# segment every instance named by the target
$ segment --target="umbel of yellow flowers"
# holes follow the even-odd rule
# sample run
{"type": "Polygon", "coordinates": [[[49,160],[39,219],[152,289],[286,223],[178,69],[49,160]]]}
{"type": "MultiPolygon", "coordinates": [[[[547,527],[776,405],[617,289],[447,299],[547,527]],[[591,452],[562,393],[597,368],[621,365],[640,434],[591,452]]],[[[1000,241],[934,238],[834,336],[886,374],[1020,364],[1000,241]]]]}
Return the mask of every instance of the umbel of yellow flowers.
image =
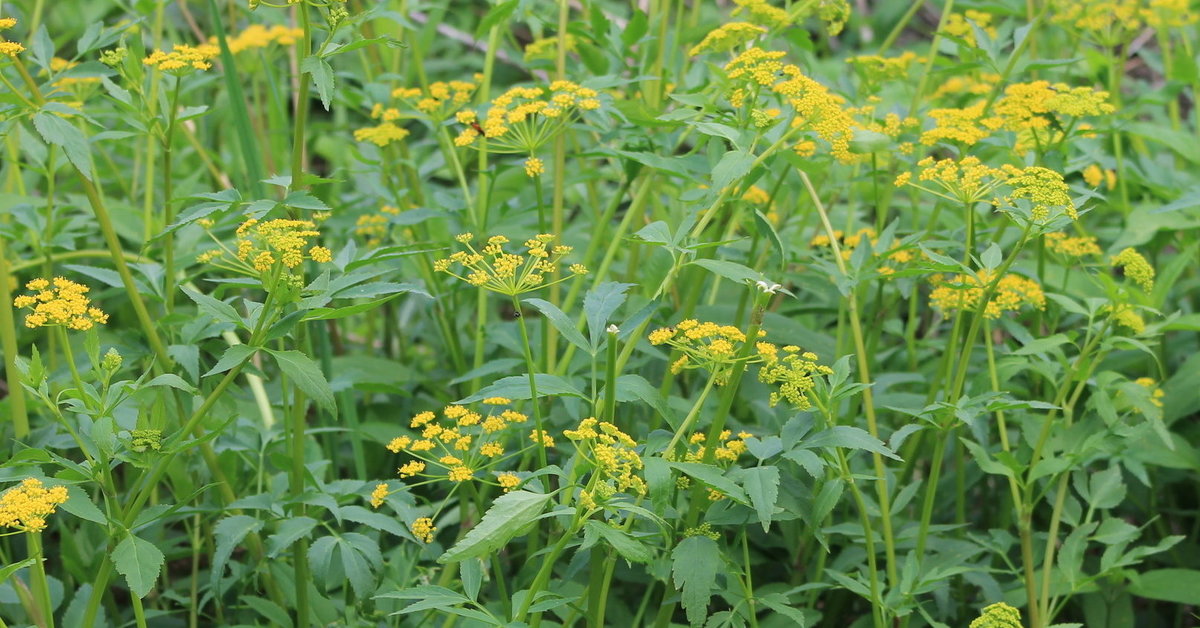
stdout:
{"type": "Polygon", "coordinates": [[[510,242],[506,236],[491,236],[484,247],[477,251],[472,244],[474,237],[471,233],[456,235],[456,240],[468,250],[455,252],[448,257],[435,262],[434,267],[437,272],[445,272],[475,286],[509,296],[515,296],[589,272],[582,264],[573,264],[568,267],[569,274],[555,280],[547,281],[548,276],[552,277],[557,273],[561,260],[572,251],[572,247],[561,245],[550,246],[555,237],[550,234],[540,234],[526,241],[524,255],[506,252],[503,247],[510,242]],[[456,271],[454,266],[461,266],[463,271],[456,271]]]}
{"type": "Polygon", "coordinates": [[[28,532],[39,532],[45,529],[47,517],[55,512],[57,507],[67,501],[68,495],[66,487],[61,485],[47,488],[37,478],[26,478],[22,483],[0,495],[0,526],[28,532]]]}
{"type": "Polygon", "coordinates": [[[14,298],[14,307],[33,310],[25,318],[25,327],[61,326],[81,331],[90,329],[96,324],[105,324],[109,316],[98,308],[91,306],[90,299],[85,295],[90,289],[86,286],[58,276],[51,281],[43,278],[33,279],[26,284],[26,289],[33,292],[14,298]]]}

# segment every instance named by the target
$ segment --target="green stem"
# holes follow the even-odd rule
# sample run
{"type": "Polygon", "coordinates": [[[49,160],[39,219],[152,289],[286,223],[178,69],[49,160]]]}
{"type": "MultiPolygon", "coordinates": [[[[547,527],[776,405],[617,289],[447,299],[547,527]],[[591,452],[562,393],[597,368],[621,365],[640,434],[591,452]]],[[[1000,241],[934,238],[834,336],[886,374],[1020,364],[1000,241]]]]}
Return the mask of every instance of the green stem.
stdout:
{"type": "Polygon", "coordinates": [[[39,532],[27,532],[25,536],[29,555],[34,561],[31,567],[31,586],[34,597],[38,605],[42,621],[38,622],[39,628],[54,628],[53,610],[44,563],[43,549],[39,532]]]}
{"type": "Polygon", "coordinates": [[[16,367],[16,360],[19,350],[17,341],[13,307],[13,298],[9,278],[16,278],[9,262],[7,252],[7,240],[0,236],[0,278],[5,278],[0,283],[0,348],[4,355],[5,381],[8,394],[9,410],[14,429],[13,436],[18,441],[25,439],[31,433],[24,387],[21,383],[16,367]]]}
{"type": "Polygon", "coordinates": [[[524,316],[522,313],[521,304],[517,296],[513,295],[511,298],[514,309],[516,313],[522,341],[522,347],[527,369],[531,396],[531,404],[538,436],[537,440],[540,468],[544,468],[548,465],[546,449],[544,441],[546,435],[543,424],[535,376],[536,370],[531,350],[530,341],[524,316]]]}

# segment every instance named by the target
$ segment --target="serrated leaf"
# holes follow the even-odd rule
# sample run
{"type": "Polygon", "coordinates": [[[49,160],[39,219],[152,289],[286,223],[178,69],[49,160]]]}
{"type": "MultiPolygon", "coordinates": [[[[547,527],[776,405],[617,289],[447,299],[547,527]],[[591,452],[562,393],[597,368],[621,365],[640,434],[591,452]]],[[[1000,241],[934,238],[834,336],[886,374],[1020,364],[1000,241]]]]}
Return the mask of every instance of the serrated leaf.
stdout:
{"type": "Polygon", "coordinates": [[[726,260],[706,259],[697,259],[690,264],[701,266],[717,275],[737,283],[751,283],[763,280],[762,274],[744,265],[726,260]]]}
{"type": "Polygon", "coordinates": [[[471,558],[484,557],[500,549],[526,526],[541,515],[550,499],[549,495],[519,490],[502,495],[496,499],[477,525],[466,533],[462,539],[437,559],[439,563],[446,564],[471,558]]]}
{"type": "Polygon", "coordinates": [[[587,319],[590,342],[593,348],[598,348],[610,318],[625,301],[627,290],[636,284],[614,282],[605,282],[593,287],[584,297],[583,308],[587,319]]]}
{"type": "Polygon", "coordinates": [[[714,465],[690,462],[667,462],[670,466],[719,491],[734,500],[744,504],[748,503],[747,496],[739,486],[726,476],[724,470],[714,465]]]}
{"type": "Polygon", "coordinates": [[[68,159],[89,182],[93,178],[91,157],[87,138],[80,129],[64,118],[58,115],[44,111],[39,111],[33,118],[34,127],[47,143],[61,147],[68,159]]]}
{"type": "Polygon", "coordinates": [[[721,562],[719,546],[713,540],[705,536],[693,536],[684,539],[672,550],[672,564],[673,580],[675,587],[681,591],[681,603],[691,626],[702,626],[707,616],[707,609],[721,562]]]}
{"type": "Polygon", "coordinates": [[[836,426],[829,429],[809,435],[798,444],[798,448],[839,447],[853,449],[858,449],[880,454],[897,461],[901,460],[898,455],[890,449],[881,441],[860,428],[849,426],[836,426]]]}
{"type": "Polygon", "coordinates": [[[330,110],[331,101],[334,88],[334,76],[332,68],[328,62],[316,56],[307,56],[300,64],[301,71],[311,75],[315,86],[326,111],[330,110]]]}
{"type": "Polygon", "coordinates": [[[86,491],[80,486],[67,486],[68,500],[59,506],[63,510],[77,517],[103,525],[107,525],[108,521],[107,517],[94,503],[86,491]]]}
{"type": "Polygon", "coordinates": [[[233,306],[227,303],[185,286],[180,288],[197,306],[201,310],[220,322],[230,323],[239,326],[244,326],[242,319],[233,306]]]}
{"type": "Polygon", "coordinates": [[[590,520],[585,524],[586,528],[592,530],[619,554],[625,560],[636,563],[647,563],[653,558],[653,554],[645,544],[625,532],[600,521],[590,520]]]}
{"type": "MultiPolygon", "coordinates": [[[[503,378],[484,388],[475,394],[453,403],[462,405],[476,402],[486,398],[499,396],[514,400],[527,400],[532,397],[528,375],[517,375],[503,378]]],[[[560,377],[547,374],[535,374],[535,381],[539,397],[566,395],[583,398],[583,394],[575,387],[566,380],[560,377]]]]}
{"type": "Polygon", "coordinates": [[[1171,602],[1193,606],[1200,606],[1200,570],[1188,569],[1159,569],[1145,572],[1136,576],[1129,588],[1134,595],[1149,599],[1171,602]]]}
{"type": "Polygon", "coordinates": [[[297,541],[306,536],[316,527],[318,521],[310,517],[303,516],[286,519],[279,524],[278,531],[267,538],[267,556],[273,559],[297,541]]]}
{"type": "Polygon", "coordinates": [[[163,553],[153,544],[133,534],[129,534],[114,549],[111,556],[115,569],[125,577],[131,592],[139,598],[143,598],[153,589],[165,559],[163,553]]]}
{"type": "Polygon", "coordinates": [[[257,349],[243,344],[236,344],[227,348],[218,361],[204,376],[208,376],[221,373],[229,370],[244,362],[257,352],[257,349]]]}
{"type": "Polygon", "coordinates": [[[524,302],[534,307],[545,316],[564,338],[584,351],[594,355],[594,349],[578,330],[574,322],[560,309],[550,302],[537,298],[527,298],[524,302]]]}
{"type": "Polygon", "coordinates": [[[291,381],[320,406],[336,417],[337,409],[335,398],[327,380],[315,361],[299,351],[290,350],[282,351],[268,350],[275,359],[281,370],[291,381]]]}
{"type": "Polygon", "coordinates": [[[235,515],[223,519],[216,524],[214,531],[216,542],[211,564],[211,582],[214,587],[224,573],[225,566],[237,545],[249,534],[262,528],[263,522],[257,518],[247,515],[235,515]]]}
{"type": "Polygon", "coordinates": [[[744,470],[742,483],[751,504],[754,508],[765,532],[769,531],[778,495],[778,490],[780,479],[779,469],[774,466],[760,466],[744,470]]]}

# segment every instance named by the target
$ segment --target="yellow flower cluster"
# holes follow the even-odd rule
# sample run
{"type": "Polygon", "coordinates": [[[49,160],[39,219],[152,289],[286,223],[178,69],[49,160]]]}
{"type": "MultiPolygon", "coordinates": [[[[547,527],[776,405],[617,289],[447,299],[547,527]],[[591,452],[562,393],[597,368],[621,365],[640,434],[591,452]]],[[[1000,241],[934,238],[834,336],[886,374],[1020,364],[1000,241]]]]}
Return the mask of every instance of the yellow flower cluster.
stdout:
{"type": "Polygon", "coordinates": [[[370,502],[373,508],[379,508],[390,493],[388,485],[385,483],[378,483],[372,492],[370,502]]]}
{"type": "Polygon", "coordinates": [[[956,142],[967,146],[971,146],[988,137],[1003,125],[1003,120],[995,116],[984,118],[984,102],[980,102],[966,107],[939,108],[930,110],[927,115],[935,121],[935,126],[921,134],[920,140],[923,145],[932,145],[938,142],[956,142]]]}
{"type": "Polygon", "coordinates": [[[1142,15],[1148,25],[1157,29],[1176,29],[1197,23],[1200,19],[1200,14],[1192,10],[1188,0],[1150,0],[1147,7],[1142,10],[1142,15]]]}
{"type": "Polygon", "coordinates": [[[263,222],[257,219],[249,219],[240,225],[236,231],[237,259],[259,273],[270,271],[277,262],[292,270],[306,259],[321,263],[331,262],[332,254],[330,250],[321,246],[309,246],[310,239],[319,236],[315,223],[309,220],[274,219],[263,222]]]}
{"type": "Polygon", "coordinates": [[[783,400],[799,410],[811,409],[811,402],[807,396],[815,386],[814,377],[832,374],[832,368],[817,363],[818,356],[811,352],[802,352],[798,346],[790,345],[782,347],[782,356],[779,348],[770,343],[760,342],[757,346],[758,351],[763,360],[763,365],[759,371],[759,380],[764,383],[778,386],[778,391],[770,393],[769,403],[772,407],[783,400]]]}
{"type": "Polygon", "coordinates": [[[355,234],[365,238],[368,246],[378,246],[387,234],[391,216],[399,215],[400,211],[396,206],[383,205],[378,213],[361,215],[356,219],[355,234]]]}
{"type": "Polygon", "coordinates": [[[524,167],[526,175],[531,178],[537,177],[544,173],[545,169],[543,161],[536,157],[530,156],[524,163],[524,167]]]}
{"type": "MultiPolygon", "coordinates": [[[[100,83],[100,78],[96,77],[64,77],[53,81],[56,87],[66,88],[71,86],[87,84],[96,84],[100,83]]],[[[53,73],[59,73],[74,67],[78,65],[78,62],[70,61],[66,59],[58,57],[52,57],[49,70],[53,73]]]]}
{"type": "Polygon", "coordinates": [[[1109,189],[1115,189],[1116,185],[1116,173],[1110,169],[1102,169],[1098,164],[1091,164],[1082,171],[1082,175],[1086,183],[1093,188],[1098,187],[1103,184],[1109,189]]]}
{"type": "Polygon", "coordinates": [[[969,628],[1023,628],[1019,610],[1005,603],[1001,602],[987,606],[983,609],[981,615],[970,623],[969,628]]]}
{"type": "Polygon", "coordinates": [[[765,0],[733,0],[737,7],[731,14],[736,16],[744,12],[751,23],[771,28],[777,28],[789,25],[792,20],[786,10],[771,5],[765,0]]]}
{"type": "Polygon", "coordinates": [[[595,474],[588,483],[588,488],[581,491],[579,499],[586,508],[593,508],[619,491],[631,492],[645,496],[647,489],[645,481],[639,474],[643,467],[642,459],[636,451],[637,443],[613,424],[590,417],[581,421],[576,430],[565,430],[564,435],[573,442],[582,458],[594,465],[595,474]]]}
{"type": "Polygon", "coordinates": [[[1162,408],[1164,404],[1162,400],[1165,396],[1165,392],[1161,389],[1154,378],[1146,377],[1135,379],[1135,383],[1150,391],[1150,403],[1158,408],[1162,408]]]}
{"type": "Polygon", "coordinates": [[[381,147],[386,146],[394,142],[402,140],[409,135],[409,131],[394,122],[401,117],[399,110],[394,108],[384,108],[382,104],[377,104],[373,107],[370,117],[374,120],[381,120],[378,125],[359,128],[354,131],[354,137],[356,141],[367,141],[381,147]]]}
{"type": "Polygon", "coordinates": [[[945,34],[961,39],[971,46],[977,46],[976,38],[971,23],[972,22],[992,38],[997,37],[997,29],[991,25],[993,15],[975,10],[968,10],[963,13],[952,13],[947,19],[943,30],[945,34]]]}
{"type": "Polygon", "coordinates": [[[689,56],[696,56],[708,52],[726,52],[744,44],[767,32],[766,28],[747,22],[733,22],[721,26],[709,32],[701,42],[689,50],[689,56]]]}
{"type": "MultiPolygon", "coordinates": [[[[275,25],[268,27],[258,24],[252,24],[236,35],[226,39],[231,52],[235,54],[252,49],[264,48],[274,43],[284,46],[291,46],[303,37],[303,30],[299,28],[291,28],[281,25],[275,25]]],[[[209,39],[210,44],[217,44],[217,39],[214,37],[209,39]]]]}
{"type": "Polygon", "coordinates": [[[0,41],[0,55],[14,57],[25,50],[24,46],[18,42],[8,41],[0,41]]]}
{"type": "Polygon", "coordinates": [[[561,245],[550,246],[555,238],[550,234],[540,234],[526,241],[524,255],[505,252],[503,246],[509,242],[508,238],[499,235],[490,237],[484,247],[478,251],[472,246],[473,234],[457,235],[456,240],[466,247],[467,251],[458,251],[445,258],[435,262],[434,267],[437,272],[445,272],[472,285],[505,295],[514,296],[557,283],[578,275],[586,274],[588,270],[580,264],[573,264],[568,267],[570,274],[556,280],[547,282],[546,277],[557,274],[562,259],[572,251],[572,247],[561,245]],[[455,264],[463,267],[463,276],[451,269],[455,264]]]}
{"type": "Polygon", "coordinates": [[[419,476],[446,480],[456,483],[472,480],[477,472],[495,465],[505,453],[506,427],[527,422],[527,415],[507,408],[497,411],[500,407],[512,404],[509,399],[496,397],[483,400],[483,405],[488,407],[484,414],[460,405],[449,405],[442,410],[440,422],[435,412],[427,411],[415,415],[410,422],[409,429],[420,430],[416,438],[407,435],[394,438],[386,447],[394,453],[407,453],[415,457],[398,468],[400,478],[419,476]],[[436,472],[425,473],[429,468],[438,468],[436,472]]]}
{"type": "Polygon", "coordinates": [[[431,83],[427,89],[423,90],[419,88],[397,88],[392,91],[391,96],[408,104],[418,112],[427,116],[434,120],[439,122],[448,118],[461,108],[470,102],[471,98],[478,86],[475,82],[456,80],[451,81],[438,81],[431,83]]]}
{"type": "Polygon", "coordinates": [[[1115,108],[1109,101],[1109,92],[1085,87],[1071,87],[1064,83],[1051,83],[1045,79],[1031,82],[1009,85],[995,105],[995,113],[1003,118],[1005,127],[1011,130],[1043,129],[1051,125],[1051,114],[1073,118],[1106,115],[1114,112],[1115,108]]]}
{"type": "Polygon", "coordinates": [[[731,430],[724,430],[718,436],[715,448],[711,447],[706,443],[707,435],[702,432],[693,433],[689,439],[689,447],[685,453],[683,461],[688,462],[703,462],[712,449],[711,455],[714,460],[723,463],[733,462],[748,450],[744,441],[753,435],[743,431],[734,436],[731,430]]]}
{"type": "Polygon", "coordinates": [[[1104,307],[1101,311],[1110,314],[1114,323],[1119,326],[1131,331],[1134,335],[1139,335],[1145,331],[1146,323],[1144,319],[1132,306],[1123,303],[1104,307]]]}
{"type": "MultiPolygon", "coordinates": [[[[559,42],[558,36],[553,36],[535,40],[529,43],[524,50],[524,57],[525,61],[542,60],[549,60],[556,59],[559,42]]],[[[576,50],[577,46],[576,38],[573,35],[567,34],[564,40],[565,49],[569,52],[576,50]]]]}
{"type": "Polygon", "coordinates": [[[1003,200],[1010,204],[1020,199],[1029,202],[1032,220],[1037,223],[1043,223],[1050,219],[1052,209],[1059,209],[1074,221],[1078,218],[1077,210],[1069,193],[1069,188],[1060,173],[1040,166],[1032,166],[1021,168],[1005,164],[1001,169],[1006,176],[1005,184],[1011,188],[1011,193],[1003,200]]]}
{"type": "Polygon", "coordinates": [[[979,96],[989,94],[1001,79],[1001,75],[996,73],[980,73],[976,78],[967,74],[959,74],[948,77],[935,90],[932,97],[935,101],[950,97],[955,97],[963,95],[972,95],[979,96]]]}
{"type": "MultiPolygon", "coordinates": [[[[833,234],[838,243],[843,260],[850,260],[856,250],[861,244],[869,242],[873,249],[877,244],[878,238],[874,228],[865,227],[848,236],[841,230],[834,230],[833,234]]],[[[876,252],[877,255],[886,255],[887,261],[895,265],[882,264],[877,269],[880,275],[887,276],[893,275],[896,271],[898,266],[907,264],[925,255],[907,248],[903,248],[889,252],[876,252]]],[[[833,248],[830,238],[824,234],[818,234],[811,239],[809,243],[812,247],[833,248]]]]}
{"type": "Polygon", "coordinates": [[[1069,257],[1080,257],[1100,255],[1101,250],[1095,237],[1087,236],[1071,237],[1061,232],[1049,233],[1044,236],[1046,247],[1053,252],[1069,257]]]}
{"type": "MultiPolygon", "coordinates": [[[[756,95],[764,90],[770,94],[778,95],[796,111],[791,126],[811,131],[831,145],[831,154],[841,162],[854,161],[854,155],[848,150],[853,134],[854,119],[844,107],[844,99],[830,92],[825,86],[803,74],[798,66],[781,62],[784,52],[764,50],[756,47],[739,54],[723,67],[729,80],[745,84],[734,89],[728,96],[733,107],[742,107],[748,95],[756,95]]],[[[757,108],[757,103],[753,101],[751,106],[757,108]]]]}
{"type": "Polygon", "coordinates": [[[17,18],[7,17],[5,18],[0,18],[0,30],[5,30],[13,28],[17,23],[17,18]]]}
{"type": "Polygon", "coordinates": [[[427,544],[432,543],[437,528],[433,524],[433,520],[428,517],[422,517],[415,520],[409,529],[417,539],[427,544]]]}
{"type": "Polygon", "coordinates": [[[56,276],[52,282],[43,278],[33,279],[26,284],[26,289],[34,293],[15,297],[13,305],[17,308],[29,308],[33,311],[25,316],[25,327],[61,326],[80,331],[91,329],[94,325],[107,323],[108,315],[98,308],[91,305],[90,298],[85,295],[90,290],[87,286],[56,276]]]}
{"type": "MultiPolygon", "coordinates": [[[[726,367],[737,362],[742,348],[747,339],[744,332],[735,326],[718,324],[713,322],[701,322],[694,319],[686,319],[671,327],[660,328],[650,333],[648,337],[651,344],[656,346],[664,344],[681,352],[682,356],[670,366],[671,372],[676,373],[688,368],[704,368],[715,375],[717,383],[724,384],[729,375],[726,367]]],[[[760,337],[765,335],[765,331],[760,331],[760,337]]]]}
{"type": "Polygon", "coordinates": [[[468,146],[481,137],[486,138],[488,150],[495,152],[526,153],[532,154],[556,135],[578,112],[598,109],[601,105],[596,90],[584,87],[570,81],[558,80],[546,87],[514,87],[492,101],[481,122],[475,111],[461,110],[456,116],[458,123],[466,125],[453,142],[458,146],[468,146]]]}
{"type": "Polygon", "coordinates": [[[921,168],[917,178],[920,183],[913,183],[911,172],[900,173],[895,182],[897,187],[910,185],[946,199],[964,204],[973,204],[989,198],[996,187],[1002,183],[998,171],[983,164],[977,157],[968,156],[958,160],[948,158],[936,160],[932,157],[927,157],[916,164],[921,168]]]}
{"type": "MultiPolygon", "coordinates": [[[[941,275],[935,275],[932,281],[936,286],[930,295],[930,301],[933,306],[944,312],[955,310],[972,311],[976,309],[988,286],[995,278],[994,272],[982,269],[975,277],[959,274],[946,281],[941,275]]],[[[984,318],[996,319],[1005,311],[1019,311],[1022,307],[1027,305],[1040,310],[1045,308],[1046,300],[1043,290],[1037,281],[1010,273],[999,279],[992,297],[986,305],[984,311],[984,318]]]]}
{"type": "Polygon", "coordinates": [[[41,481],[35,478],[26,478],[21,484],[10,489],[0,496],[0,527],[12,528],[27,532],[39,532],[45,529],[47,517],[55,512],[57,507],[67,501],[68,495],[65,485],[46,488],[41,481]]]}
{"type": "Polygon", "coordinates": [[[1142,26],[1144,0],[1052,0],[1051,5],[1053,9],[1051,22],[1072,26],[1091,38],[1103,43],[1116,44],[1140,30],[1142,26]]]}
{"type": "Polygon", "coordinates": [[[143,64],[157,68],[161,71],[179,75],[187,74],[195,70],[206,70],[211,68],[211,59],[219,55],[220,51],[216,45],[206,43],[195,46],[176,44],[171,52],[158,50],[143,59],[143,64]]]}
{"type": "Polygon", "coordinates": [[[1133,280],[1142,290],[1148,293],[1154,289],[1155,269],[1142,255],[1132,248],[1126,248],[1111,258],[1111,266],[1122,268],[1126,277],[1133,280]]]}

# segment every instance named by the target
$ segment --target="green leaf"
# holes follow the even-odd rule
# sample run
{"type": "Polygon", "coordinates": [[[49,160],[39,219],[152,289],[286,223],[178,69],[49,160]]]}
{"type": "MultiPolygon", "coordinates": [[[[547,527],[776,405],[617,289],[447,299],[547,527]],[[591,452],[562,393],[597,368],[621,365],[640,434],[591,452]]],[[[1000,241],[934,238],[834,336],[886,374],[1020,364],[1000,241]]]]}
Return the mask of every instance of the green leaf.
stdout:
{"type": "Polygon", "coordinates": [[[207,313],[219,322],[225,322],[244,327],[244,322],[232,305],[185,286],[180,289],[196,304],[201,311],[207,313]]]}
{"type": "Polygon", "coordinates": [[[19,570],[32,565],[36,562],[34,558],[28,558],[18,562],[6,565],[2,568],[0,568],[0,583],[4,582],[19,570]]]}
{"type": "Polygon", "coordinates": [[[262,528],[263,522],[257,518],[247,515],[235,515],[223,519],[216,524],[214,531],[216,542],[215,550],[212,556],[210,573],[212,586],[215,588],[224,571],[225,566],[237,545],[249,534],[262,528]]]}
{"type": "Polygon", "coordinates": [[[478,524],[474,527],[457,543],[437,559],[439,563],[446,564],[471,558],[484,557],[500,549],[511,539],[521,533],[523,529],[541,515],[550,499],[550,495],[518,490],[502,495],[495,500],[478,524]]]}
{"type": "Polygon", "coordinates": [[[334,77],[332,68],[328,62],[315,56],[308,56],[300,63],[300,70],[311,75],[325,110],[329,112],[334,86],[334,77]]]}
{"type": "MultiPolygon", "coordinates": [[[[486,398],[499,396],[515,400],[529,400],[532,396],[530,389],[528,375],[517,375],[503,378],[484,388],[475,394],[453,403],[461,405],[473,403],[486,398]]],[[[580,391],[566,380],[560,377],[547,374],[535,374],[535,381],[539,397],[556,396],[564,395],[583,398],[584,396],[580,391]]]]}
{"type": "Polygon", "coordinates": [[[316,527],[318,521],[310,517],[304,516],[299,516],[283,520],[279,525],[278,531],[267,538],[267,558],[275,558],[297,541],[306,536],[316,527]]]}
{"type": "Polygon", "coordinates": [[[748,174],[755,159],[754,155],[746,151],[736,150],[725,153],[712,171],[712,188],[715,193],[719,193],[725,188],[748,174]]]}
{"type": "Polygon", "coordinates": [[[479,559],[469,559],[459,562],[459,572],[465,594],[473,600],[476,600],[482,583],[483,571],[483,562],[479,559]]]}
{"type": "Polygon", "coordinates": [[[243,344],[229,346],[216,364],[203,376],[207,376],[222,373],[231,369],[243,363],[258,351],[257,349],[243,344]]]}
{"type": "Polygon", "coordinates": [[[462,604],[470,603],[470,599],[462,594],[444,587],[433,585],[422,585],[376,595],[376,599],[418,600],[419,601],[403,609],[398,613],[409,613],[429,609],[445,609],[462,604]]]}
{"type": "Polygon", "coordinates": [[[1113,508],[1121,504],[1126,494],[1126,487],[1122,479],[1120,467],[1113,464],[1108,469],[1096,473],[1091,476],[1089,482],[1089,495],[1088,504],[1095,509],[1104,509],[1113,508]]]}
{"type": "Polygon", "coordinates": [[[477,28],[475,34],[476,38],[480,38],[492,28],[497,27],[502,23],[509,19],[519,5],[519,0],[508,0],[492,7],[484,16],[477,28]]]}
{"type": "Polygon", "coordinates": [[[365,598],[374,592],[375,586],[374,567],[382,564],[382,557],[376,541],[364,535],[357,533],[346,533],[339,539],[337,548],[340,555],[343,570],[350,582],[353,590],[359,598],[365,598]]]}
{"type": "Polygon", "coordinates": [[[778,495],[778,490],[780,479],[779,469],[774,466],[762,466],[745,469],[742,482],[750,501],[756,512],[765,532],[769,531],[778,495]]]}
{"type": "Polygon", "coordinates": [[[1130,584],[1129,590],[1135,595],[1144,598],[1194,606],[1200,606],[1200,570],[1188,569],[1161,569],[1150,571],[1137,575],[1130,584]]]}
{"type": "Polygon", "coordinates": [[[153,588],[165,559],[163,553],[152,543],[130,533],[112,552],[111,558],[116,570],[124,576],[132,593],[139,598],[144,598],[153,588]]]}
{"type": "Polygon", "coordinates": [[[63,117],[46,111],[41,111],[33,116],[34,127],[46,142],[61,147],[69,160],[87,180],[91,181],[93,177],[93,171],[88,140],[81,130],[63,117]]]}
{"type": "Polygon", "coordinates": [[[107,526],[108,520],[105,514],[98,508],[84,489],[78,486],[67,486],[68,500],[60,505],[61,509],[77,517],[107,526]]]}
{"type": "Polygon", "coordinates": [[[336,401],[328,383],[316,362],[301,352],[292,350],[280,351],[268,350],[275,359],[280,368],[291,380],[298,387],[321,407],[336,417],[337,413],[336,401]]]}
{"type": "Polygon", "coordinates": [[[285,610],[277,604],[267,599],[251,595],[240,595],[238,599],[255,611],[268,620],[268,625],[279,626],[285,628],[290,628],[294,625],[291,618],[285,610]]]}
{"type": "Polygon", "coordinates": [[[626,374],[618,377],[616,382],[617,396],[617,402],[627,402],[635,400],[639,400],[651,406],[673,427],[678,425],[677,417],[659,391],[642,376],[634,374],[626,374]]]}
{"type": "Polygon", "coordinates": [[[757,282],[764,279],[762,274],[750,268],[738,263],[725,260],[707,259],[697,259],[690,264],[701,266],[717,275],[741,284],[757,282]]]}
{"type": "Polygon", "coordinates": [[[583,306],[587,321],[590,341],[593,348],[598,348],[605,332],[608,321],[613,314],[625,301],[627,290],[636,284],[614,282],[609,281],[595,286],[585,295],[583,306]]]}
{"type": "Polygon", "coordinates": [[[627,533],[608,524],[594,520],[590,520],[585,524],[585,528],[594,532],[616,551],[622,558],[634,563],[648,563],[653,558],[653,554],[647,546],[627,533]]]}
{"type": "Polygon", "coordinates": [[[339,508],[342,519],[366,525],[374,529],[387,532],[396,536],[412,539],[412,535],[405,527],[394,518],[381,513],[372,511],[357,505],[350,505],[339,508]]]}
{"type": "Polygon", "coordinates": [[[691,626],[701,626],[707,617],[707,608],[721,563],[720,551],[715,541],[705,536],[693,536],[684,539],[672,550],[672,567],[674,586],[681,591],[681,603],[691,626]]]}
{"type": "Polygon", "coordinates": [[[724,470],[714,465],[690,462],[668,462],[669,466],[676,469],[714,489],[718,490],[735,501],[744,504],[748,503],[748,498],[741,488],[725,475],[724,470]]]}
{"type": "Polygon", "coordinates": [[[799,443],[797,447],[807,449],[822,447],[838,447],[864,450],[879,454],[898,461],[902,459],[881,441],[860,428],[848,426],[836,426],[834,427],[808,436],[799,443]]]}
{"type": "Polygon", "coordinates": [[[575,323],[560,309],[550,302],[537,298],[528,298],[523,301],[534,307],[544,315],[565,339],[589,354],[595,355],[595,350],[577,329],[575,323]]]}

